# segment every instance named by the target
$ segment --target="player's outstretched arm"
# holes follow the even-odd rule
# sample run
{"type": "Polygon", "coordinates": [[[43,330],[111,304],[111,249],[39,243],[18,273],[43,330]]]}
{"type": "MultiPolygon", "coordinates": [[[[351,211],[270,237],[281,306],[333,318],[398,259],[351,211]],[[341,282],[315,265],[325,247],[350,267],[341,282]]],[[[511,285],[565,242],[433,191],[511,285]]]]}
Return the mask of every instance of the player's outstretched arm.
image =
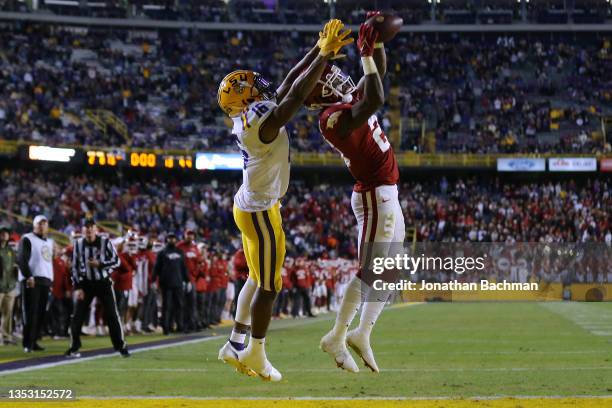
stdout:
{"type": "Polygon", "coordinates": [[[360,52],[364,75],[362,79],[363,85],[363,94],[361,99],[356,103],[352,107],[339,123],[340,127],[339,134],[345,135],[349,135],[351,131],[363,125],[370,117],[374,113],[381,108],[384,103],[384,92],[382,82],[375,62],[373,56],[374,52],[374,48],[378,35],[371,25],[367,24],[362,24],[360,30],[358,42],[357,44],[360,52]]]}
{"type": "Polygon", "coordinates": [[[264,143],[270,143],[276,139],[279,129],[292,119],[302,105],[306,98],[314,88],[318,80],[322,74],[329,58],[334,55],[344,46],[353,42],[352,38],[347,38],[350,33],[350,29],[339,32],[344,26],[340,20],[333,19],[326,24],[318,42],[319,53],[314,59],[306,70],[299,75],[297,79],[292,85],[286,96],[265,120],[260,127],[259,134],[260,140],[264,143]]]}
{"type": "MultiPolygon", "coordinates": [[[[384,42],[377,41],[374,46],[374,50],[373,57],[376,64],[379,75],[381,80],[385,77],[387,68],[386,61],[386,53],[384,47],[384,42]]],[[[381,14],[381,11],[369,11],[366,15],[366,21],[375,16],[381,14]]]]}
{"type": "Polygon", "coordinates": [[[317,44],[301,59],[296,66],[291,69],[282,83],[278,88],[276,92],[277,94],[277,102],[280,104],[288,93],[292,85],[296,80],[301,73],[309,66],[310,66],[319,53],[320,50],[318,44],[317,44]]]}
{"type": "MultiPolygon", "coordinates": [[[[386,58],[386,53],[383,41],[377,41],[374,45],[374,50],[373,57],[381,80],[385,77],[387,69],[386,58]]],[[[381,14],[381,11],[368,11],[366,15],[366,21],[375,16],[381,14]]],[[[360,93],[363,93],[365,80],[365,77],[362,77],[358,83],[357,88],[360,93]]]]}

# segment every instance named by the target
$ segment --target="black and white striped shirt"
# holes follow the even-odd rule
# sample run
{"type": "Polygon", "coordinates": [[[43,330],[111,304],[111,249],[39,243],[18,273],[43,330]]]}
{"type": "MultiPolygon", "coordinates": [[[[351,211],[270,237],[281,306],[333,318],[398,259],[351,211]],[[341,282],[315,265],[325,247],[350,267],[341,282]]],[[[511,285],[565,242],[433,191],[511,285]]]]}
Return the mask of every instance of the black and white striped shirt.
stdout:
{"type": "Polygon", "coordinates": [[[84,281],[95,281],[108,280],[113,270],[120,265],[120,259],[112,243],[107,237],[97,236],[93,242],[87,241],[84,237],[76,240],[74,244],[72,263],[72,278],[75,288],[84,281]],[[100,267],[90,267],[88,261],[92,259],[99,261],[100,267]]]}

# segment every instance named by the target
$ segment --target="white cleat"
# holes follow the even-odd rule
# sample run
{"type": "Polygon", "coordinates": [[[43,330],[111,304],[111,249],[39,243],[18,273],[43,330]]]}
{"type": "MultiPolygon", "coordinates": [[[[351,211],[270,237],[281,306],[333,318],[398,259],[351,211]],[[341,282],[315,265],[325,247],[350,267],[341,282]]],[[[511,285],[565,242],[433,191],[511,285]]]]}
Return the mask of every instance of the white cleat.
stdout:
{"type": "Polygon", "coordinates": [[[275,368],[271,364],[267,359],[265,355],[256,355],[253,353],[247,354],[246,350],[238,351],[238,359],[240,364],[260,377],[262,380],[267,381],[276,382],[281,381],[282,377],[281,373],[275,368]]]}
{"type": "Polygon", "coordinates": [[[366,367],[367,367],[375,373],[379,373],[379,369],[375,360],[372,349],[370,345],[369,338],[358,334],[360,333],[356,330],[352,330],[347,333],[347,342],[348,346],[356,352],[358,356],[362,359],[366,367]]]}
{"type": "Polygon", "coordinates": [[[228,340],[219,351],[218,358],[220,360],[227,364],[229,364],[235,368],[237,372],[253,377],[257,376],[257,373],[245,366],[239,361],[238,356],[239,351],[231,345],[231,344],[228,340]]]}
{"type": "Polygon", "coordinates": [[[348,350],[344,341],[336,338],[331,331],[320,340],[320,349],[331,355],[334,359],[337,366],[338,367],[350,372],[355,373],[359,372],[359,369],[353,358],[348,350]]]}

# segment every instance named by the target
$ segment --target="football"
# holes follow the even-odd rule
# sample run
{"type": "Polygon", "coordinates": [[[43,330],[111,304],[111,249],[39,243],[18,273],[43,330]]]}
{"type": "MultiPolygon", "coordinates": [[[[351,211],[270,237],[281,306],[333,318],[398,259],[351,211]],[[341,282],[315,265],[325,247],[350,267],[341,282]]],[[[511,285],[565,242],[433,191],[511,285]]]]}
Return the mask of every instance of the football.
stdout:
{"type": "Polygon", "coordinates": [[[379,34],[379,41],[383,42],[387,42],[393,39],[400,29],[403,23],[403,19],[398,16],[386,13],[383,13],[378,15],[371,17],[366,21],[367,24],[371,24],[379,34]]]}

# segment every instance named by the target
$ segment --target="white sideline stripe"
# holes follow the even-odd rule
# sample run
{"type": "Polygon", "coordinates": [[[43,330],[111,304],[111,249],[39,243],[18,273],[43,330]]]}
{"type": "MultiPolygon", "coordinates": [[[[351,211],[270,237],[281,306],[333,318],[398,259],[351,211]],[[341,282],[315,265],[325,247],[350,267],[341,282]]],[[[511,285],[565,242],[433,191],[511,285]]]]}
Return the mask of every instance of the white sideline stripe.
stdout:
{"type": "MultiPolygon", "coordinates": [[[[75,358],[70,358],[66,357],[64,360],[32,366],[11,370],[0,371],[0,377],[12,374],[37,370],[41,369],[50,368],[66,365],[79,363],[103,358],[114,357],[118,355],[118,352],[87,357],[75,358]]],[[[150,351],[159,349],[168,348],[190,344],[194,344],[224,338],[226,335],[218,335],[209,337],[179,341],[174,343],[148,346],[129,351],[133,354],[141,352],[150,351]]]]}
{"type": "MultiPolygon", "coordinates": [[[[116,353],[111,353],[89,357],[73,358],[67,358],[64,360],[21,368],[17,369],[0,371],[0,377],[17,373],[25,372],[60,366],[116,356],[116,353]]],[[[129,350],[131,354],[142,352],[179,346],[198,343],[225,338],[227,334],[223,334],[209,337],[180,341],[173,343],[142,347],[134,350],[129,350]]],[[[328,316],[322,316],[316,319],[310,319],[302,320],[278,327],[273,327],[269,330],[276,330],[295,327],[335,319],[336,313],[328,313],[328,316]]],[[[403,307],[421,305],[425,303],[404,303],[396,306],[392,305],[385,310],[397,310],[403,307]]]]}
{"type": "Polygon", "coordinates": [[[183,396],[111,396],[107,397],[87,396],[78,397],[78,399],[105,400],[117,400],[121,399],[134,400],[164,400],[162,399],[177,400],[215,401],[232,400],[241,400],[246,401],[250,400],[265,401],[287,401],[291,400],[310,401],[350,401],[354,400],[363,401],[368,401],[372,400],[381,401],[392,401],[394,400],[405,401],[456,400],[467,400],[471,401],[482,400],[498,400],[510,398],[523,400],[536,399],[556,400],[559,399],[612,399],[612,395],[555,395],[551,396],[525,395],[495,395],[491,396],[474,396],[461,398],[445,396],[407,397],[402,396],[392,397],[382,397],[378,396],[366,397],[314,397],[310,396],[296,397],[277,397],[279,398],[242,396],[232,397],[205,397],[183,396]]]}

